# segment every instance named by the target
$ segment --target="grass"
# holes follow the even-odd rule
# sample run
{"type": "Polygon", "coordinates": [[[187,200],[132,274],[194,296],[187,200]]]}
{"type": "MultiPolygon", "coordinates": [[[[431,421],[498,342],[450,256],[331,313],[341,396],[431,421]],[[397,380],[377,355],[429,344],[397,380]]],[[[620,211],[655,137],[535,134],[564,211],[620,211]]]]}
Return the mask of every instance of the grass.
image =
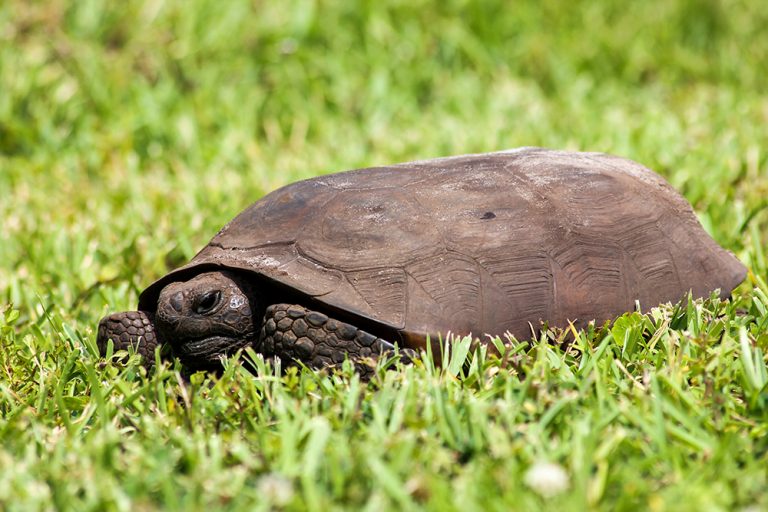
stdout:
{"type": "Polygon", "coordinates": [[[763,248],[768,236],[767,100],[764,91],[768,41],[763,35],[768,16],[758,1],[540,2],[395,1],[374,2],[202,0],[48,1],[6,0],[0,4],[0,468],[0,510],[400,509],[454,510],[767,510],[768,383],[768,266],[763,248]],[[107,312],[132,308],[142,287],[188,259],[231,217],[259,196],[289,181],[344,169],[525,145],[604,151],[638,160],[662,174],[691,201],[706,229],[750,267],[750,276],[729,302],[711,299],[629,313],[613,325],[581,332],[568,350],[552,342],[558,332],[516,345],[505,364],[479,353],[463,366],[462,342],[441,370],[428,361],[362,382],[352,373],[289,372],[282,377],[253,354],[255,377],[234,359],[220,378],[197,374],[186,384],[172,364],[147,377],[136,361],[100,363],[94,348],[94,325],[107,312]],[[552,461],[565,471],[567,488],[552,496],[525,481],[533,466],[552,461]]]}

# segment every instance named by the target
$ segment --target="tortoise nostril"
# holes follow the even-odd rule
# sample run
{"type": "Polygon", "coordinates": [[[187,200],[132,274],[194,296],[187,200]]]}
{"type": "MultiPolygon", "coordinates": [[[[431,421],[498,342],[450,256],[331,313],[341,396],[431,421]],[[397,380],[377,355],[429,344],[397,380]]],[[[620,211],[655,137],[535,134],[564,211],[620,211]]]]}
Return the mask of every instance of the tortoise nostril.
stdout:
{"type": "Polygon", "coordinates": [[[182,292],[178,292],[177,294],[173,295],[170,299],[170,303],[171,305],[174,309],[175,310],[180,313],[182,312],[183,294],[182,292]]]}

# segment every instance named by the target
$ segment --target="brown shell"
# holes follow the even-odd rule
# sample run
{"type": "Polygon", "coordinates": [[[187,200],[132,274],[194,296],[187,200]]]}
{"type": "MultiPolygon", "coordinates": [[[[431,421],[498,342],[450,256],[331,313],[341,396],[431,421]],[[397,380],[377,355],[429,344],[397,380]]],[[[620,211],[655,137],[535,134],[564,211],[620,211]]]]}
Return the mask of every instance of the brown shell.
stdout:
{"type": "Polygon", "coordinates": [[[323,176],[288,185],[257,201],[224,227],[190,263],[154,283],[141,296],[140,309],[154,310],[159,290],[170,281],[184,279],[212,265],[254,272],[311,297],[313,302],[396,331],[408,342],[439,333],[505,334],[528,337],[541,320],[564,327],[570,321],[608,320],[634,308],[637,300],[643,309],[682,298],[690,289],[697,298],[719,289],[724,297],[745,278],[746,268],[730,253],[722,249],[702,228],[688,203],[660,176],[632,161],[609,155],[526,148],[510,151],[427,160],[323,176]]]}

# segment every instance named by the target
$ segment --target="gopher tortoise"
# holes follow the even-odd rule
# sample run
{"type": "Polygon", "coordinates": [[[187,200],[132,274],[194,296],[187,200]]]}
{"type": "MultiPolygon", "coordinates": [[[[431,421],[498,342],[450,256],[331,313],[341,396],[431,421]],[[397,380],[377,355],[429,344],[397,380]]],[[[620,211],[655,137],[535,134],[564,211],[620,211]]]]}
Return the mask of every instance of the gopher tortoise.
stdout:
{"type": "Polygon", "coordinates": [[[476,336],[509,334],[528,339],[546,322],[553,327],[609,321],[639,304],[646,308],[692,295],[701,298],[718,289],[724,298],[745,278],[746,268],[703,230],[687,201],[657,174],[630,160],[603,154],[524,148],[515,150],[435,159],[326,175],[284,186],[256,202],[231,221],[186,265],[155,281],[139,297],[138,311],[111,314],[100,321],[97,342],[103,354],[110,338],[118,349],[132,345],[151,359],[156,345],[168,343],[186,369],[216,369],[221,359],[248,345],[267,357],[318,368],[349,359],[360,361],[398,347],[417,350],[446,333],[476,336]]]}

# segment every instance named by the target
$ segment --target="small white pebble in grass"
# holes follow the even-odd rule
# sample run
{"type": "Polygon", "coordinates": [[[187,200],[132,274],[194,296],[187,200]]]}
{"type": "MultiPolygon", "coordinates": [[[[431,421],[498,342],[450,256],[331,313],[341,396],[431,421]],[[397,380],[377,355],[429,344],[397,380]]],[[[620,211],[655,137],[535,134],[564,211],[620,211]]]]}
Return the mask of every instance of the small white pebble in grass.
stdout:
{"type": "Polygon", "coordinates": [[[294,493],[293,483],[284,476],[272,473],[264,476],[258,481],[257,487],[259,494],[270,502],[275,505],[282,506],[287,505],[293,497],[294,493]]]}
{"type": "Polygon", "coordinates": [[[525,484],[541,496],[548,498],[561,493],[567,490],[569,486],[569,479],[568,475],[563,467],[554,463],[543,461],[537,461],[526,471],[524,479],[525,484]]]}

